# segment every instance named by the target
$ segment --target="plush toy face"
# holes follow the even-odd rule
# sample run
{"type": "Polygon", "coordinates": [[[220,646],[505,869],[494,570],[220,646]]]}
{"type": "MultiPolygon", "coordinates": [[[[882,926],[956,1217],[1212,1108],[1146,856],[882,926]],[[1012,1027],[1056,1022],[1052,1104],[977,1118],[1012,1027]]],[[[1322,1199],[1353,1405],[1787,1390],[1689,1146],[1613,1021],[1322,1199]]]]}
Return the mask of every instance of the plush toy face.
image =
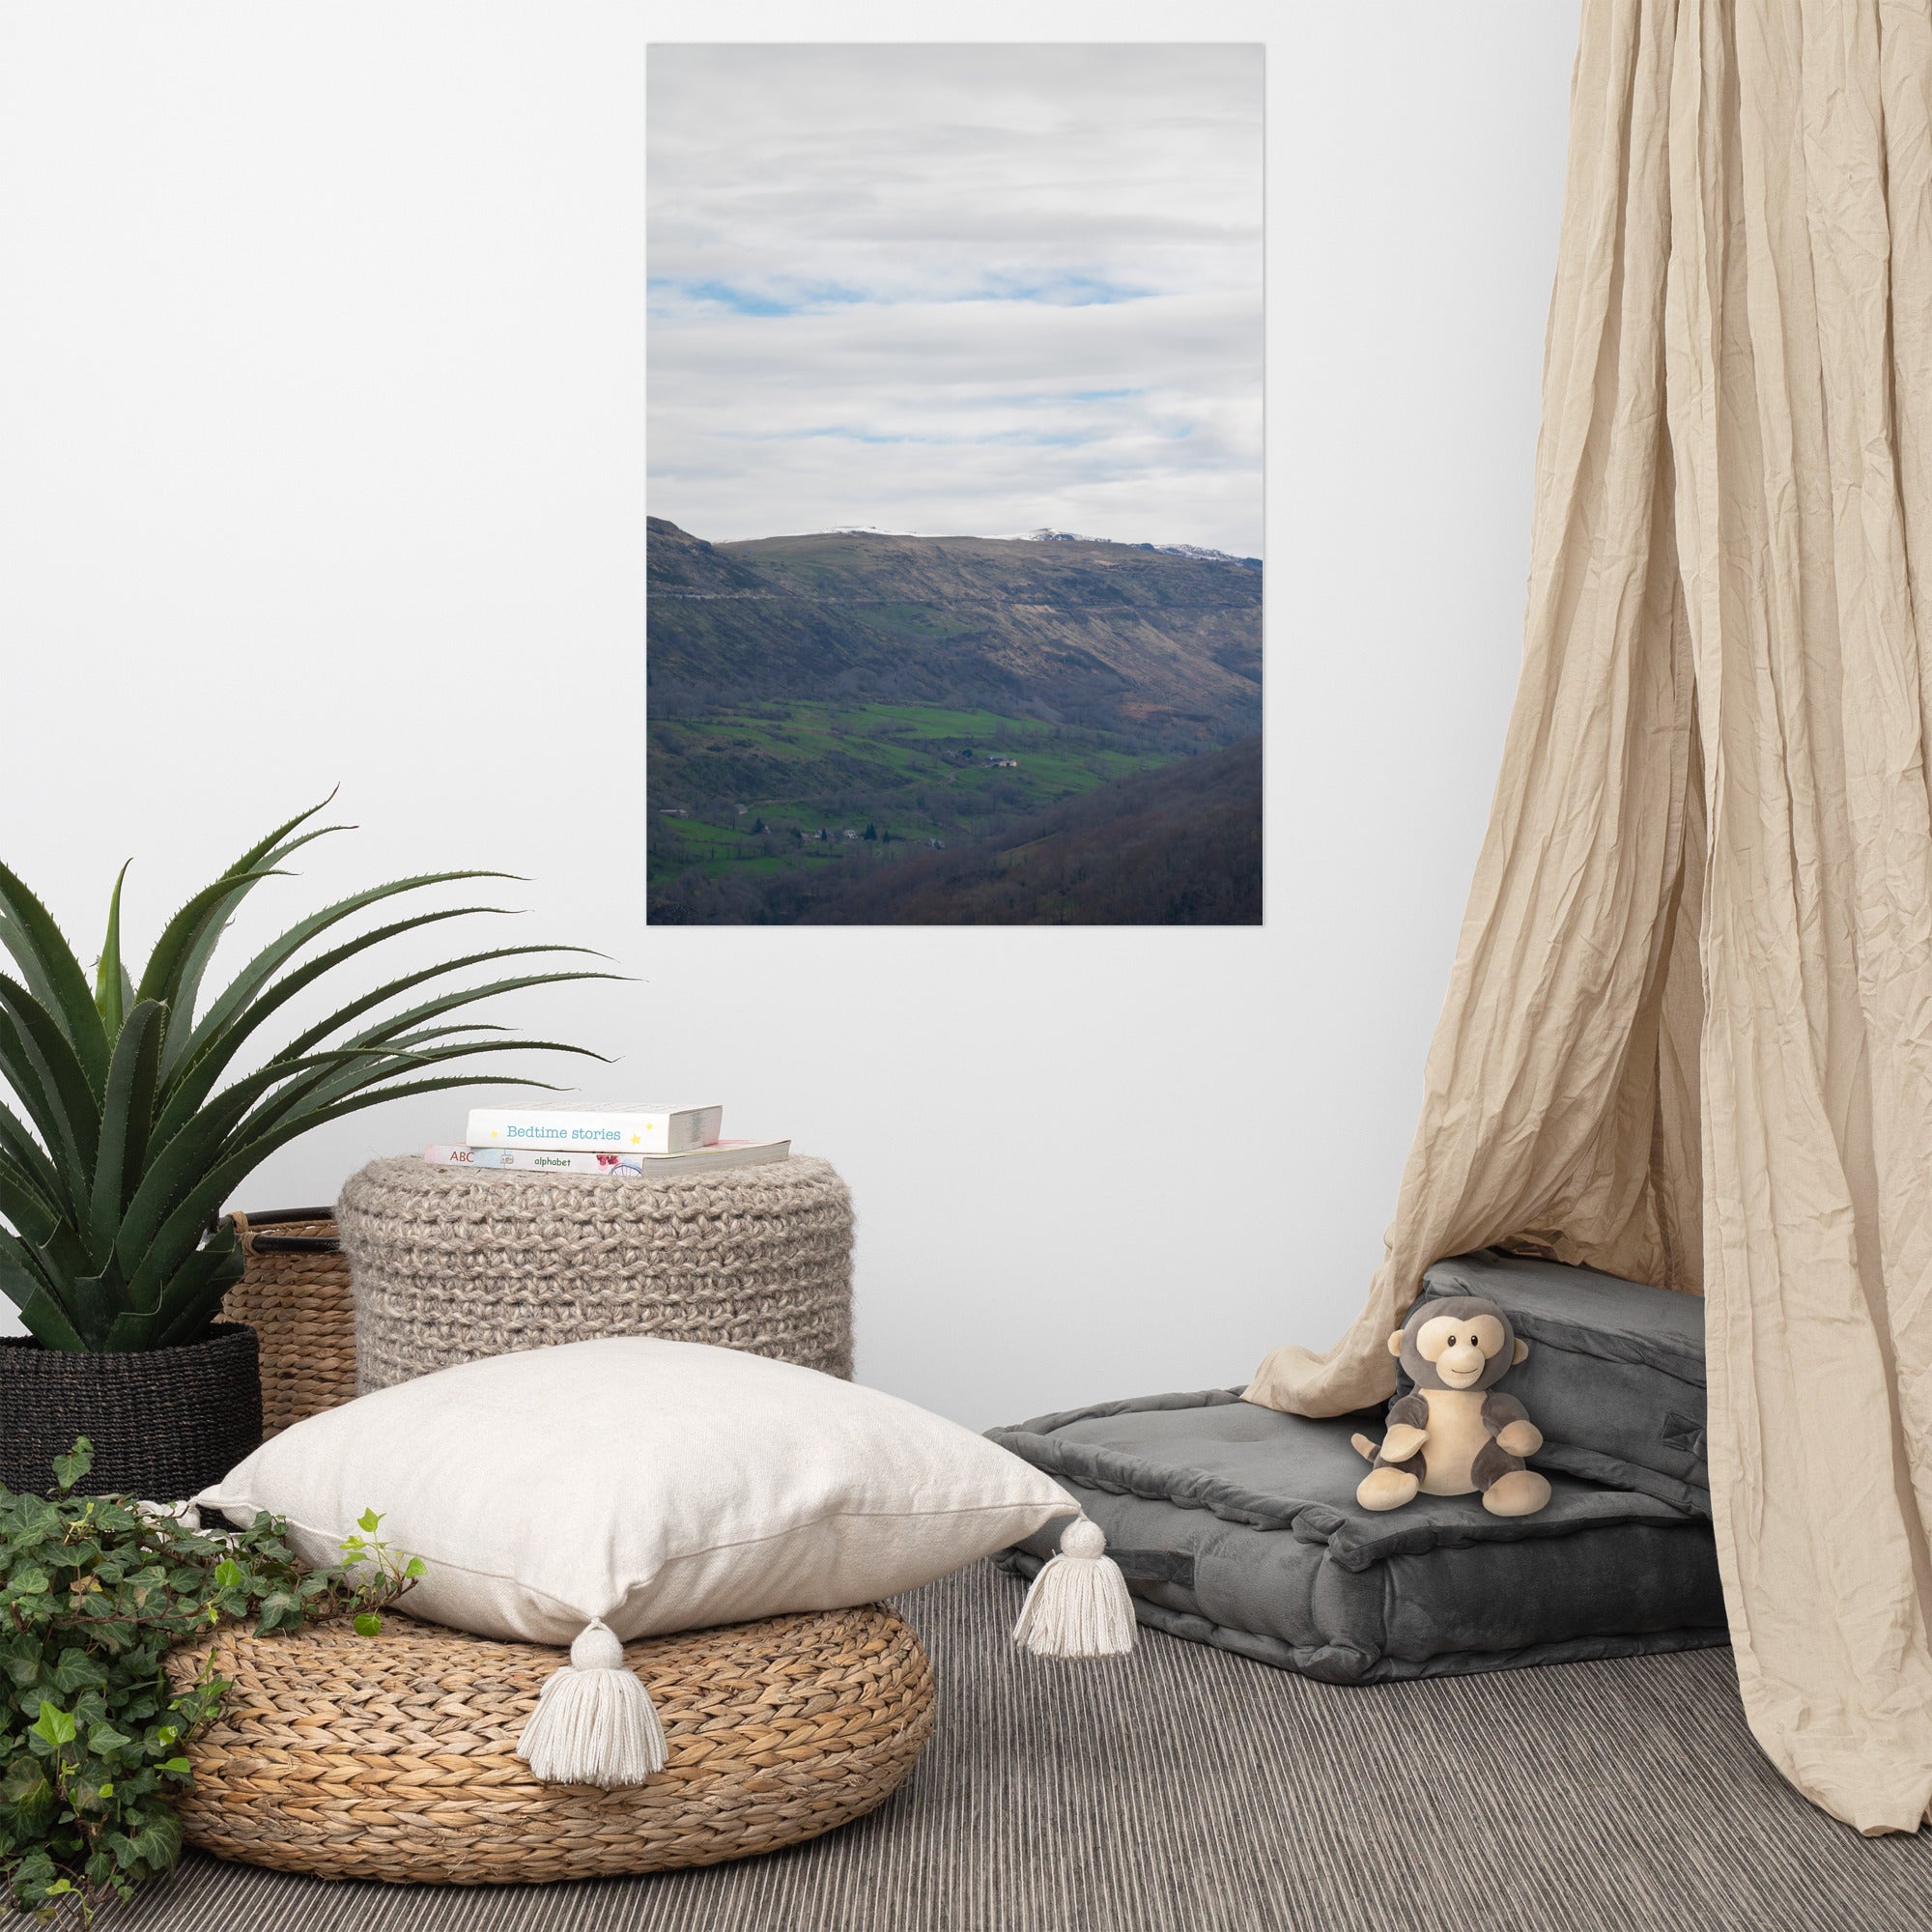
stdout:
{"type": "Polygon", "coordinates": [[[1489,1388],[1528,1353],[1527,1345],[1518,1340],[1506,1314],[1494,1303],[1483,1297],[1458,1296],[1420,1301],[1411,1311],[1403,1328],[1391,1335],[1388,1346],[1416,1388],[1464,1391],[1489,1388]]]}

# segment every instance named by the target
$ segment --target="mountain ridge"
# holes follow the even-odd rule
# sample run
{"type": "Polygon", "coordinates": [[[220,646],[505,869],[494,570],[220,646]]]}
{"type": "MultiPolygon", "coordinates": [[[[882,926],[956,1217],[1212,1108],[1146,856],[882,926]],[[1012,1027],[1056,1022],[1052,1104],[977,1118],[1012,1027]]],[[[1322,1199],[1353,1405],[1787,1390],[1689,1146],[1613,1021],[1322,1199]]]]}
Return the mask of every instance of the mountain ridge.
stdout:
{"type": "Polygon", "coordinates": [[[652,716],[695,716],[719,706],[831,696],[855,701],[941,703],[1130,733],[1138,740],[1189,751],[1231,742],[1260,726],[1262,570],[1239,560],[1100,540],[908,536],[851,530],[711,543],[664,519],[647,519],[647,581],[652,716]]]}
{"type": "MultiPolygon", "coordinates": [[[[1234,554],[1214,548],[1188,544],[1141,541],[1121,546],[1125,548],[1234,564],[1255,570],[1263,569],[1262,559],[1234,554]]],[[[1090,542],[1114,543],[1114,539],[1101,539],[1041,526],[1029,531],[992,534],[987,541],[1046,543],[1090,542]]]]}

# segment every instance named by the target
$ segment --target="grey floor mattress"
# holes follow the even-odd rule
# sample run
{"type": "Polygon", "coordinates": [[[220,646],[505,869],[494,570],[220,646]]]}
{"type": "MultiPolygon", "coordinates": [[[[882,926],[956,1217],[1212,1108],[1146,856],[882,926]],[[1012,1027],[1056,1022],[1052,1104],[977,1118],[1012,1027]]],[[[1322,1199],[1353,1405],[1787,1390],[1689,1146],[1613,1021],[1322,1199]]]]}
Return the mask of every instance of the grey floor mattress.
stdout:
{"type": "Polygon", "coordinates": [[[1423,1295],[1486,1295],[1504,1309],[1530,1354],[1504,1378],[1503,1389],[1522,1402],[1546,1439],[1533,1463],[1547,1474],[1562,1472],[1617,1488],[1640,1491],[1693,1514],[1711,1515],[1706,1445],[1707,1402],[1702,1299],[1642,1285],[1592,1269],[1484,1250],[1439,1262],[1426,1273],[1423,1295]]]}
{"type": "MultiPolygon", "coordinates": [[[[1039,1418],[991,1436],[1064,1483],[1102,1529],[1132,1588],[1143,1624],[1334,1683],[1357,1684],[1711,1646],[1728,1641],[1710,1524],[1650,1494],[1609,1490],[1552,1471],[1552,1501],[1533,1518],[1492,1518],[1475,1497],[1422,1497],[1395,1512],[1365,1512],[1353,1497],[1367,1465],[1349,1441],[1356,1429],[1381,1435],[1381,1411],[1319,1421],[1244,1404],[1235,1391],[1215,1390],[1125,1401],[1039,1418]]],[[[1059,1522],[1005,1556],[1007,1566],[1031,1577],[1055,1547],[1059,1522]]]]}

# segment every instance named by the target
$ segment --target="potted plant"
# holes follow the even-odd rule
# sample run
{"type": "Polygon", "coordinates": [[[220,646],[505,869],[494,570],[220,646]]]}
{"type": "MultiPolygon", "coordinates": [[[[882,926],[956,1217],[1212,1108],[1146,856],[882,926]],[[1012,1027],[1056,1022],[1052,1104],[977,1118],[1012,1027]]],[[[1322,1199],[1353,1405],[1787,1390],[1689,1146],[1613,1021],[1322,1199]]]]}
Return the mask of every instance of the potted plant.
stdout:
{"type": "Polygon", "coordinates": [[[455,882],[510,875],[471,870],[424,874],[373,887],[315,911],[261,949],[218,994],[205,990],[212,956],[238,906],[297,849],[344,827],[311,825],[321,806],[282,825],[185,903],[165,927],[136,980],[121,954],[121,875],[114,887],[93,984],[43,905],[13,871],[0,865],[0,943],[19,974],[0,973],[0,1079],[14,1101],[0,1106],[0,1289],[17,1305],[27,1337],[0,1339],[0,1484],[20,1491],[43,1483],[51,1458],[83,1434],[94,1443],[94,1479],[105,1490],[165,1499],[190,1495],[218,1477],[260,1440],[260,1373],[252,1330],[217,1320],[223,1298],[245,1265],[233,1226],[215,1218],[227,1195],[270,1152],[324,1122],[404,1094],[481,1084],[548,1085],[493,1071],[427,1071],[511,1045],[582,1053],[555,1041],[503,1042],[500,1028],[459,1015],[481,1000],[524,986],[613,976],[574,967],[449,985],[447,978],[512,957],[586,951],[540,945],[491,948],[401,975],[351,1000],[262,1056],[264,1028],[330,974],[405,934],[442,921],[503,912],[488,905],[419,910],[316,950],[317,943],[368,907],[455,882]]]}

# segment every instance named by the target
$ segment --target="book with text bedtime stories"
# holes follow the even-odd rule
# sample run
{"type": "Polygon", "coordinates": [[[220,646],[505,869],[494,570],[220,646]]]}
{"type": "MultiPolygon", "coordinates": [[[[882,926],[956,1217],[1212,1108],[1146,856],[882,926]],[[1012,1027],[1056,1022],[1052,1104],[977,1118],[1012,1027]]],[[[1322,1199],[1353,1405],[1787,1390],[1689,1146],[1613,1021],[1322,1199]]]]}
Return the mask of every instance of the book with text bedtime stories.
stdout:
{"type": "Polygon", "coordinates": [[[722,1105],[633,1105],[605,1108],[477,1108],[469,1112],[466,1140],[472,1147],[508,1147],[560,1151],[680,1153],[716,1143],[722,1132],[722,1105]]]}
{"type": "Polygon", "coordinates": [[[424,1150],[426,1163],[515,1171],[620,1176],[667,1175],[756,1165],[786,1159],[791,1145],[788,1140],[768,1141],[721,1141],[679,1153],[596,1152],[513,1148],[433,1145],[424,1150]]]}

